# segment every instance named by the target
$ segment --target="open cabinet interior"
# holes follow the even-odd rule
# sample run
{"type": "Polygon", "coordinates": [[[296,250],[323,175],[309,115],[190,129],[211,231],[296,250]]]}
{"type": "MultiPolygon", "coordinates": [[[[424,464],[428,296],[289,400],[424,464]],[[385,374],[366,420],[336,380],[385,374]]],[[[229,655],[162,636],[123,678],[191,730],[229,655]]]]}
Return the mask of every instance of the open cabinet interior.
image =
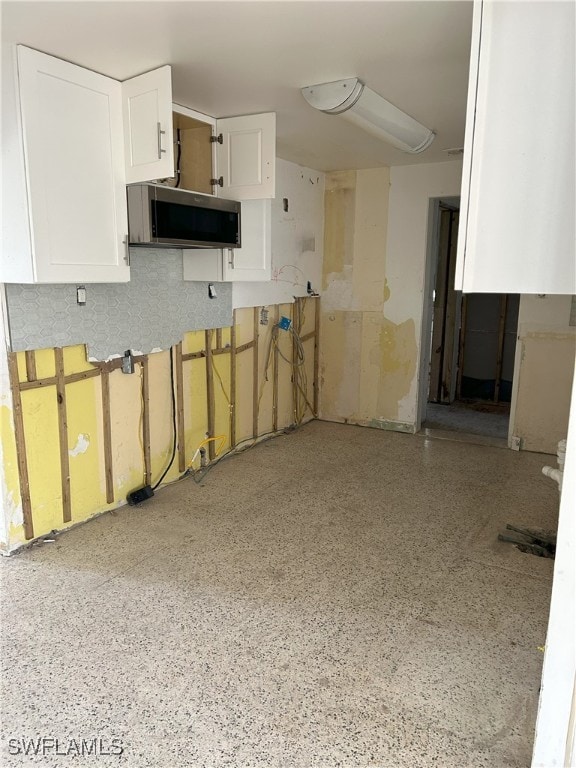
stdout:
{"type": "Polygon", "coordinates": [[[207,123],[179,112],[173,111],[173,122],[174,173],[172,177],[159,180],[162,184],[187,190],[208,194],[214,194],[214,187],[211,183],[213,176],[213,156],[211,139],[213,132],[213,127],[211,123],[207,123]]]}

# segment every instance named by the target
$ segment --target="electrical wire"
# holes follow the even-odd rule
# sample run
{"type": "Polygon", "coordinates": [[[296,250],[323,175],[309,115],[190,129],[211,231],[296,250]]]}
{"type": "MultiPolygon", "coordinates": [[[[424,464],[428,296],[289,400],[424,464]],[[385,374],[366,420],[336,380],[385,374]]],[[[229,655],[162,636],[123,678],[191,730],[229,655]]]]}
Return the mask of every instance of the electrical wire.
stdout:
{"type": "Polygon", "coordinates": [[[216,459],[211,464],[204,468],[197,470],[190,469],[186,471],[183,476],[190,475],[196,484],[201,483],[212,469],[223,460],[237,454],[248,450],[258,444],[274,437],[284,434],[288,434],[296,430],[298,426],[292,426],[280,430],[267,432],[260,435],[256,438],[248,438],[238,443],[216,459]],[[240,447],[245,443],[249,443],[245,448],[240,447]]]}
{"type": "Polygon", "coordinates": [[[152,486],[152,490],[156,490],[159,486],[173,464],[176,453],[177,439],[176,414],[175,389],[174,384],[173,355],[173,348],[170,346],[170,370],[171,392],[172,418],[173,439],[172,448],[172,452],[170,460],[166,468],[159,479],[156,484],[152,486]]]}
{"type": "Polygon", "coordinates": [[[143,482],[146,483],[146,454],[144,446],[143,437],[144,400],[144,363],[139,363],[140,393],[140,400],[141,404],[138,428],[138,436],[142,454],[143,470],[143,482]]]}
{"type": "Polygon", "coordinates": [[[188,469],[192,469],[192,465],[196,458],[200,452],[202,447],[208,443],[213,441],[220,440],[220,444],[216,447],[216,457],[220,453],[226,441],[227,435],[224,434],[213,437],[208,437],[201,442],[198,446],[189,464],[188,469]]]}
{"type": "Polygon", "coordinates": [[[214,356],[212,354],[211,358],[213,370],[216,375],[218,379],[224,396],[229,406],[231,405],[230,398],[225,389],[223,381],[214,360],[214,356]]]}

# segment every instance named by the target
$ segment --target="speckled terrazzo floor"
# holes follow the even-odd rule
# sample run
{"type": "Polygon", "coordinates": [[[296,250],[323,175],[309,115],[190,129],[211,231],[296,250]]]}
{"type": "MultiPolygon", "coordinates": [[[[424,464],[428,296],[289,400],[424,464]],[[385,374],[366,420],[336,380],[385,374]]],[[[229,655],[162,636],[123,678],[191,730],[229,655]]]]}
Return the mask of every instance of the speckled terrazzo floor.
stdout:
{"type": "Polygon", "coordinates": [[[496,541],[497,530],[507,522],[551,528],[556,524],[558,496],[555,484],[540,475],[545,456],[341,425],[315,422],[216,466],[202,488],[186,480],[166,488],[140,508],[125,508],[70,531],[51,543],[3,559],[2,702],[3,712],[2,765],[151,767],[376,768],[521,768],[529,766],[541,668],[553,564],[496,541]],[[102,736],[104,752],[114,737],[122,741],[122,756],[44,757],[10,756],[8,738],[57,737],[62,744],[102,736]]]}

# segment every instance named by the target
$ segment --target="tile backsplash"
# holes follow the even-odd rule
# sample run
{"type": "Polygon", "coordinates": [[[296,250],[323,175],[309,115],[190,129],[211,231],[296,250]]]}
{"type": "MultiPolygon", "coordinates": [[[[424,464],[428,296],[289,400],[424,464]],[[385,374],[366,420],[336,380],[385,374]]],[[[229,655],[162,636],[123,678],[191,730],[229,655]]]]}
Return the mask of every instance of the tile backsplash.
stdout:
{"type": "Polygon", "coordinates": [[[131,279],[129,283],[111,284],[86,284],[86,304],[77,304],[77,284],[50,284],[36,285],[6,284],[6,290],[12,349],[17,351],[83,343],[87,345],[89,358],[103,360],[114,354],[122,354],[126,349],[146,353],[158,348],[165,349],[179,341],[187,331],[228,326],[232,324],[232,287],[230,283],[216,283],[216,298],[209,298],[207,282],[184,282],[182,274],[182,251],[178,249],[152,249],[132,248],[131,253],[131,279]]]}

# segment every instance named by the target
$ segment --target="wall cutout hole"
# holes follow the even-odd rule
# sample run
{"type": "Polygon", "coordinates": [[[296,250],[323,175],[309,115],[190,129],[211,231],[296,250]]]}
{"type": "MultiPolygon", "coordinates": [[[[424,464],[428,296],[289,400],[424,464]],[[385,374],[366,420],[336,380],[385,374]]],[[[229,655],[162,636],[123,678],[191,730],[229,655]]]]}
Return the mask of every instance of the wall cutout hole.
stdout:
{"type": "Polygon", "coordinates": [[[283,198],[283,208],[284,212],[288,212],[289,208],[289,203],[288,198],[283,198]]]}

